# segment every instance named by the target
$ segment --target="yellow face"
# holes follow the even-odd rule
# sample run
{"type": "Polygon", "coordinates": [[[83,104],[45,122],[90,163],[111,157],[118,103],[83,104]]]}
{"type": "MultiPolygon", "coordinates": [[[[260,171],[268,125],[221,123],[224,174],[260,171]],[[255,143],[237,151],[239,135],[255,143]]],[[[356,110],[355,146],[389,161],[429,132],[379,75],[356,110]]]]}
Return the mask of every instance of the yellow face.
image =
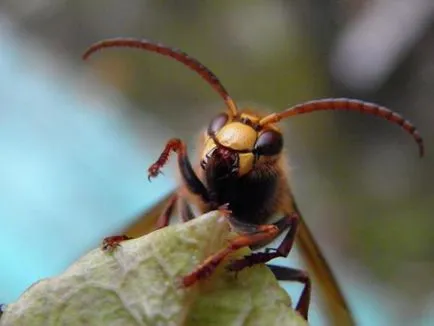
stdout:
{"type": "Polygon", "coordinates": [[[213,155],[215,151],[225,151],[233,153],[236,157],[236,170],[239,177],[244,175],[252,170],[259,155],[274,155],[279,153],[282,145],[281,136],[280,132],[274,128],[269,128],[262,130],[255,125],[259,121],[259,117],[252,115],[243,113],[235,121],[229,121],[229,117],[225,114],[221,114],[212,120],[208,129],[202,154],[202,166],[205,166],[209,158],[213,155]],[[278,144],[272,148],[269,146],[278,144]]]}
{"type": "MultiPolygon", "coordinates": [[[[247,152],[249,153],[239,153],[238,156],[238,176],[242,176],[246,174],[250,171],[251,171],[254,165],[255,158],[253,153],[251,152],[247,152]]],[[[207,136],[205,143],[205,146],[202,153],[202,161],[207,161],[207,156],[215,150],[218,146],[211,137],[207,136]]],[[[232,147],[228,146],[226,146],[230,148],[232,147]]]]}
{"type": "Polygon", "coordinates": [[[216,135],[216,137],[220,144],[226,147],[236,150],[247,150],[251,151],[256,143],[257,136],[257,132],[251,127],[247,125],[240,122],[230,122],[221,128],[216,135]]]}

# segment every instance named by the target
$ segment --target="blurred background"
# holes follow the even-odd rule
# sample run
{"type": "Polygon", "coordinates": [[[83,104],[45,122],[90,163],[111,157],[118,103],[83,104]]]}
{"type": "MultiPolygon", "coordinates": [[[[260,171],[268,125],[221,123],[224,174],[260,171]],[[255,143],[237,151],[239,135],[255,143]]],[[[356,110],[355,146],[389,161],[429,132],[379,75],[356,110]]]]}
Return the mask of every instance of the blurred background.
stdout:
{"type": "MultiPolygon", "coordinates": [[[[280,111],[298,102],[325,97],[352,97],[379,103],[400,113],[416,125],[425,141],[426,157],[420,159],[413,139],[398,127],[378,118],[346,112],[319,112],[283,121],[286,145],[292,169],[291,185],[301,210],[332,267],[352,309],[358,325],[434,325],[434,156],[432,151],[434,132],[434,4],[433,0],[263,1],[127,1],[42,0],[29,2],[3,0],[0,4],[0,252],[0,302],[13,302],[29,286],[40,278],[57,275],[75,260],[99,244],[104,236],[115,233],[137,221],[137,217],[171,192],[176,184],[173,161],[165,170],[165,175],[150,183],[146,179],[146,169],[158,156],[168,138],[180,137],[188,143],[191,155],[195,153],[195,137],[214,115],[224,108],[222,100],[203,80],[183,66],[162,56],[128,49],[108,50],[97,54],[87,62],[81,62],[81,54],[91,44],[104,38],[129,37],[146,38],[179,48],[197,58],[218,76],[240,107],[251,106],[262,112],[280,111]]],[[[319,312],[321,303],[315,304],[311,325],[327,325],[319,312]]]]}

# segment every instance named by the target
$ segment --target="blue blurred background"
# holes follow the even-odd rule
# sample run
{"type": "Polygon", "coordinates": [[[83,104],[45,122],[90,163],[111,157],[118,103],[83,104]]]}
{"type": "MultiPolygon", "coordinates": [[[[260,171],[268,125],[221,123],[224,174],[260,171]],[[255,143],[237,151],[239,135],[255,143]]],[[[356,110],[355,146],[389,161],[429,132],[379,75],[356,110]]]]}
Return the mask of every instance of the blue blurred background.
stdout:
{"type": "MultiPolygon", "coordinates": [[[[30,3],[4,0],[0,3],[0,238],[0,302],[13,302],[34,281],[60,273],[76,259],[98,245],[104,236],[115,233],[133,222],[136,216],[166,196],[175,186],[174,164],[169,164],[164,176],[148,184],[145,170],[155,160],[168,138],[175,136],[184,138],[193,153],[197,133],[223,106],[222,101],[201,79],[180,64],[152,54],[125,49],[102,52],[84,64],[79,57],[90,44],[103,38],[122,36],[150,38],[180,48],[196,57],[215,72],[240,106],[251,105],[266,112],[279,111],[298,102],[322,97],[347,96],[381,103],[401,113],[418,127],[426,142],[427,156],[420,160],[413,140],[397,127],[376,118],[349,113],[323,112],[284,121],[285,139],[293,172],[291,183],[301,210],[332,266],[360,325],[434,325],[434,179],[432,147],[434,112],[434,4],[433,0],[307,1],[298,3],[286,1],[183,1],[97,1],[43,0],[30,3]]],[[[321,302],[314,301],[312,325],[325,325],[320,312],[321,302]]],[[[288,262],[303,265],[295,251],[288,262]]]]}

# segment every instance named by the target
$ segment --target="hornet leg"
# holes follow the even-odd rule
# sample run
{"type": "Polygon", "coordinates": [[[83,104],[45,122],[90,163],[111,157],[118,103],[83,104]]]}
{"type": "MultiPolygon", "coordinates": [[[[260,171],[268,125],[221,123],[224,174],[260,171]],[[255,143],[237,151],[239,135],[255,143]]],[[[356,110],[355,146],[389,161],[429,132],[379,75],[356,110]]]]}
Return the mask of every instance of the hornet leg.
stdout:
{"type": "MultiPolygon", "coordinates": [[[[268,248],[263,252],[253,253],[241,259],[234,261],[228,265],[227,269],[233,271],[238,272],[247,267],[250,267],[257,264],[265,263],[275,258],[288,256],[293,246],[300,217],[297,213],[292,213],[287,215],[274,224],[279,230],[281,232],[290,226],[290,229],[282,242],[277,249],[268,248]]],[[[304,284],[304,288],[296,308],[297,311],[307,320],[309,306],[310,302],[311,286],[311,282],[306,272],[292,268],[273,265],[268,265],[278,279],[281,280],[296,281],[304,284]]]]}
{"type": "MultiPolygon", "coordinates": [[[[148,170],[148,181],[157,176],[161,173],[160,169],[167,163],[171,150],[178,154],[178,165],[182,176],[187,186],[192,193],[201,196],[202,200],[207,203],[210,202],[209,195],[207,190],[194,171],[191,164],[186,151],[186,145],[179,139],[174,138],[168,141],[162,153],[158,159],[148,170]]],[[[125,235],[117,235],[108,237],[103,240],[102,249],[105,250],[112,251],[119,246],[120,242],[131,239],[131,238],[125,235]]],[[[173,198],[172,200],[163,212],[157,222],[157,229],[168,225],[173,208],[172,201],[176,201],[173,198]]]]}
{"type": "Polygon", "coordinates": [[[158,219],[156,223],[155,230],[162,228],[163,228],[169,225],[170,219],[172,215],[175,205],[179,198],[177,193],[175,193],[170,199],[158,219]]]}
{"type": "MultiPolygon", "coordinates": [[[[160,169],[168,162],[169,155],[172,150],[178,154],[178,165],[183,179],[186,185],[191,192],[195,194],[200,196],[205,203],[209,203],[210,199],[208,191],[202,182],[198,177],[192,167],[191,163],[187,154],[186,147],[185,143],[178,139],[175,138],[168,141],[165,148],[162,153],[158,159],[148,170],[148,179],[151,180],[151,178],[157,177],[161,173],[160,169]]],[[[217,207],[213,208],[216,209],[217,207]]]]}
{"type": "Polygon", "coordinates": [[[299,215],[294,212],[290,214],[285,216],[277,222],[273,224],[279,231],[280,233],[290,226],[289,231],[282,242],[277,249],[268,248],[263,252],[256,252],[244,257],[244,258],[233,261],[232,263],[228,265],[228,269],[232,271],[238,272],[247,267],[250,267],[257,264],[265,263],[275,258],[280,257],[286,257],[291,250],[294,243],[296,233],[299,220],[299,215]]]}
{"type": "MultiPolygon", "coordinates": [[[[229,241],[229,245],[216,253],[209,257],[191,273],[183,277],[183,285],[186,287],[193,285],[199,280],[203,279],[211,275],[221,262],[231,253],[241,248],[257,244],[264,241],[268,241],[276,237],[279,231],[277,227],[273,225],[261,225],[258,229],[258,231],[254,233],[239,235],[229,241]]],[[[226,208],[222,207],[222,211],[226,208]]]]}
{"type": "Polygon", "coordinates": [[[183,222],[187,222],[195,218],[195,216],[190,206],[186,200],[185,199],[181,199],[180,208],[180,217],[182,221],[183,222]]]}
{"type": "Polygon", "coordinates": [[[308,319],[308,312],[310,303],[311,291],[311,281],[307,273],[301,270],[288,267],[273,265],[267,265],[271,270],[277,279],[281,281],[293,281],[301,283],[304,285],[301,295],[298,302],[296,306],[296,311],[300,313],[307,321],[308,319]]]}
{"type": "MultiPolygon", "coordinates": [[[[159,217],[157,221],[155,226],[155,230],[165,227],[169,224],[170,217],[172,216],[173,209],[178,199],[178,195],[174,194],[170,199],[167,205],[159,217]]],[[[132,239],[132,238],[126,235],[113,235],[115,236],[110,236],[103,239],[102,246],[101,246],[103,251],[113,252],[116,248],[120,246],[121,242],[132,239]]]]}
{"type": "Polygon", "coordinates": [[[126,235],[113,235],[115,236],[111,236],[104,238],[102,243],[101,248],[104,251],[113,252],[120,244],[121,242],[132,239],[132,238],[126,235]]]}

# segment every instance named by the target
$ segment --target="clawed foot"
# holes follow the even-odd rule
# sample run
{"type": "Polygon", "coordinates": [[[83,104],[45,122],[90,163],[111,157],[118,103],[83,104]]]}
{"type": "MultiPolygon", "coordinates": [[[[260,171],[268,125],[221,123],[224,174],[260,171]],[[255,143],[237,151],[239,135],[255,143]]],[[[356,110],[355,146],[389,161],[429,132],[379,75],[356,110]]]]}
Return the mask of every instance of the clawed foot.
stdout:
{"type": "Polygon", "coordinates": [[[119,244],[123,241],[129,240],[132,239],[132,238],[125,235],[116,235],[118,236],[114,236],[106,237],[103,241],[101,247],[103,251],[112,252],[118,247],[122,244],[119,244]]]}
{"type": "Polygon", "coordinates": [[[148,181],[151,182],[151,179],[156,177],[160,174],[164,175],[162,171],[159,169],[161,169],[161,165],[157,163],[154,163],[148,170],[148,181]]]}

